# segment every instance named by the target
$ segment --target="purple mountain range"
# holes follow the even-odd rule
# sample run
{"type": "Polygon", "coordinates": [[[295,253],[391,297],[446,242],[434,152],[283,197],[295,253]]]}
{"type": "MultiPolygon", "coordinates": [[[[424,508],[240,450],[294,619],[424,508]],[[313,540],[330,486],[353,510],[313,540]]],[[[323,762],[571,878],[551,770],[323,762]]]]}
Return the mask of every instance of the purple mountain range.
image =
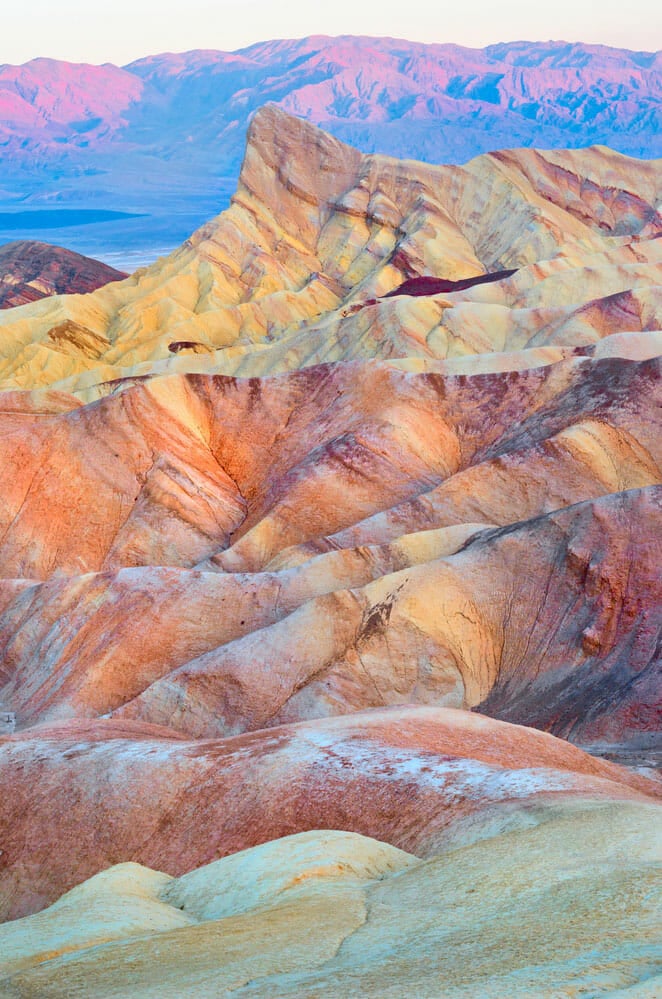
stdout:
{"type": "MultiPolygon", "coordinates": [[[[362,149],[435,162],[462,162],[484,151],[513,146],[568,147],[603,144],[636,157],[662,156],[662,54],[629,51],[584,44],[515,42],[476,49],[375,38],[313,37],[301,40],[264,42],[234,53],[203,51],[152,56],[123,67],[80,65],[40,58],[21,66],[0,66],[0,209],[57,206],[178,214],[205,217],[222,209],[234,185],[243,152],[247,120],[257,107],[271,100],[362,149]]],[[[146,223],[132,223],[135,231],[144,231],[146,223]]]]}

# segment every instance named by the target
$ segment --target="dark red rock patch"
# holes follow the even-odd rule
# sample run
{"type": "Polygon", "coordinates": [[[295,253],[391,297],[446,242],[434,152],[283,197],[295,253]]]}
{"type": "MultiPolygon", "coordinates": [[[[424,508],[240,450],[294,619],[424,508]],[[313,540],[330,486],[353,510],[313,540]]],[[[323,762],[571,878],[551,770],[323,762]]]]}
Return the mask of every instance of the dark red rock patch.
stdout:
{"type": "Polygon", "coordinates": [[[425,276],[409,278],[383,297],[387,298],[405,295],[414,297],[418,297],[455,292],[466,290],[476,285],[501,281],[515,274],[518,269],[510,269],[471,277],[455,281],[447,279],[425,276]]]}
{"type": "Polygon", "coordinates": [[[16,241],[0,246],[0,309],[6,309],[26,304],[56,294],[74,294],[91,292],[113,281],[123,280],[127,275],[99,261],[61,247],[36,241],[16,241]]]}

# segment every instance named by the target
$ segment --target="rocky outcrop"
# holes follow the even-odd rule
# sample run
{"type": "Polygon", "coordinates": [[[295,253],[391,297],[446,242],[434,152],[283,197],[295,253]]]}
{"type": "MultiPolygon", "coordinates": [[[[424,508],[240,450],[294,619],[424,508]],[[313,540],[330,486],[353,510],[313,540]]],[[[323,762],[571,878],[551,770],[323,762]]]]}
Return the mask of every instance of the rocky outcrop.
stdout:
{"type": "Polygon", "coordinates": [[[84,298],[63,298],[35,306],[4,327],[9,382],[64,386],[103,397],[89,406],[53,391],[36,405],[14,391],[0,413],[0,448],[7,477],[1,521],[3,696],[21,726],[76,715],[94,717],[112,710],[198,736],[223,736],[276,724],[410,700],[477,708],[589,744],[649,742],[654,724],[658,670],[655,564],[660,470],[654,289],[661,241],[643,238],[654,223],[655,179],[647,163],[639,167],[640,214],[629,208],[630,236],[605,235],[603,205],[614,154],[594,150],[579,154],[546,154],[547,171],[532,172],[542,154],[494,155],[464,171],[366,157],[272,107],[254,118],[234,206],[159,266],[84,298]],[[238,339],[222,349],[199,340],[171,340],[175,330],[217,326],[231,314],[242,319],[238,339]],[[270,377],[242,379],[213,373],[159,376],[171,363],[186,368],[300,368],[270,377]],[[468,209],[489,176],[511,203],[508,217],[468,209]],[[550,238],[557,255],[496,274],[480,272],[479,246],[496,260],[533,259],[550,238]],[[565,175],[587,162],[594,178],[581,213],[572,208],[565,175]],[[476,277],[402,279],[415,260],[450,274],[471,253],[476,277]],[[464,353],[454,361],[440,360],[451,334],[464,353]],[[310,367],[309,343],[336,361],[310,367]],[[366,305],[365,288],[399,291],[366,305]],[[136,607],[155,628],[135,630],[136,607]],[[118,352],[130,349],[134,366],[117,365],[118,352]],[[438,324],[422,338],[413,321],[438,324]],[[324,307],[317,319],[292,318],[324,307]],[[137,361],[155,352],[170,359],[137,361]]]}
{"type": "Polygon", "coordinates": [[[0,317],[0,388],[57,387],[91,400],[114,389],[122,379],[177,372],[210,372],[252,378],[339,360],[391,360],[425,368],[472,363],[476,371],[539,365],[564,357],[563,350],[591,347],[609,334],[654,332],[662,326],[658,270],[662,253],[659,172],[654,163],[630,160],[605,149],[482,156],[464,167],[439,167],[361,154],[306,123],[268,105],[252,119],[238,188],[229,210],[198,231],[187,244],[166,259],[84,299],[56,298],[0,317]],[[75,351],[64,357],[49,338],[49,332],[71,321],[108,343],[93,357],[75,351]],[[426,278],[458,290],[415,296],[385,297],[408,281],[426,278]],[[517,352],[545,348],[553,351],[521,358],[517,352]],[[170,350],[172,344],[196,344],[195,349],[170,350]],[[501,271],[501,280],[483,280],[501,271]]]}
{"type": "Polygon", "coordinates": [[[75,294],[92,292],[110,282],[123,279],[126,274],[98,261],[57,246],[31,241],[17,241],[0,246],[0,310],[27,304],[57,294],[75,294]]]}
{"type": "Polygon", "coordinates": [[[411,700],[475,707],[586,742],[649,738],[657,703],[656,537],[659,532],[659,440],[655,396],[659,362],[583,358],[521,372],[463,377],[408,373],[383,363],[337,364],[258,381],[196,375],[156,379],[67,412],[1,414],[3,466],[14,470],[7,481],[0,561],[4,577],[2,696],[22,725],[77,714],[92,716],[116,710],[198,736],[227,735],[272,724],[411,700]],[[153,628],[135,629],[136,612],[153,628]]]}
{"type": "Polygon", "coordinates": [[[46,59],[0,68],[0,85],[4,98],[0,135],[3,151],[0,177],[6,190],[16,198],[29,194],[97,205],[100,195],[156,211],[177,204],[179,211],[197,208],[200,191],[218,191],[219,177],[235,181],[242,158],[247,118],[267,100],[278,101],[284,111],[303,117],[369,152],[377,151],[400,157],[459,163],[493,149],[533,146],[546,149],[602,143],[632,156],[660,156],[660,54],[560,42],[507,44],[478,49],[362,37],[314,37],[260,43],[235,53],[204,51],[149,56],[125,67],[80,65],[46,59]],[[108,171],[110,158],[121,158],[126,170],[108,171]]]}

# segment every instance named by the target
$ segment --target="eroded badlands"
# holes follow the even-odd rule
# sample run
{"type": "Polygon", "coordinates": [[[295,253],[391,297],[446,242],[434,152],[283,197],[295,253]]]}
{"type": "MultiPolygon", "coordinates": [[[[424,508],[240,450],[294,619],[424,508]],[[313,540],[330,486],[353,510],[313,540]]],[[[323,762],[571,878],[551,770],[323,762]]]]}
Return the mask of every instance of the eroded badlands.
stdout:
{"type": "Polygon", "coordinates": [[[0,314],[0,711],[16,714],[0,741],[0,904],[0,994],[15,997],[188,995],[653,996],[657,987],[653,880],[659,855],[660,586],[661,484],[659,353],[662,339],[660,168],[607,150],[494,152],[457,168],[363,155],[269,105],[255,116],[233,205],[167,259],[91,294],[58,296],[0,314]]]}

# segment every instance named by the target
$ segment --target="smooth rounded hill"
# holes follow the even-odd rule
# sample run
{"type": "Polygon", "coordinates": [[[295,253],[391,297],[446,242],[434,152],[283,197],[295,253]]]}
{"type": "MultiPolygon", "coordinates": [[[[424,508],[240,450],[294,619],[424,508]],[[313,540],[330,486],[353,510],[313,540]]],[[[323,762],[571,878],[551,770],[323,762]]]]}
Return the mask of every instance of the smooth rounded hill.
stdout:
{"type": "Polygon", "coordinates": [[[42,995],[96,999],[123,994],[143,998],[172,994],[204,998],[226,993],[249,997],[382,996],[476,997],[550,997],[565,991],[653,996],[662,980],[654,973],[660,910],[651,896],[657,844],[650,839],[651,807],[639,803],[620,807],[558,809],[539,825],[510,831],[491,841],[444,852],[424,862],[365,837],[322,831],[292,836],[230,857],[174,880],[133,863],[112,868],[78,887],[41,914],[0,927],[0,984],[6,997],[42,995]]]}
{"type": "MultiPolygon", "coordinates": [[[[87,295],[57,296],[0,314],[0,783],[0,902],[4,919],[29,918],[0,928],[0,994],[15,997],[303,996],[540,997],[656,994],[653,884],[660,787],[652,775],[660,740],[661,512],[660,352],[662,321],[660,167],[604,149],[497,152],[453,168],[365,155],[271,105],[253,117],[238,189],[230,208],[161,262],[87,295]]],[[[168,74],[169,60],[143,70],[168,74]]]]}
{"type": "Polygon", "coordinates": [[[58,294],[75,294],[92,292],[110,282],[122,280],[126,274],[98,261],[58,246],[34,241],[16,241],[0,246],[0,309],[8,309],[58,294]]]}
{"type": "Polygon", "coordinates": [[[39,910],[80,881],[113,864],[130,860],[177,875],[241,849],[305,830],[327,828],[362,833],[424,858],[452,845],[486,839],[507,829],[544,821],[551,807],[588,803],[599,810],[607,802],[655,801],[660,785],[612,763],[599,760],[550,735],[461,711],[418,706],[407,706],[301,723],[219,740],[191,740],[151,725],[114,719],[41,726],[0,740],[0,781],[13,789],[0,816],[2,843],[1,915],[11,918],[39,910]]]}

